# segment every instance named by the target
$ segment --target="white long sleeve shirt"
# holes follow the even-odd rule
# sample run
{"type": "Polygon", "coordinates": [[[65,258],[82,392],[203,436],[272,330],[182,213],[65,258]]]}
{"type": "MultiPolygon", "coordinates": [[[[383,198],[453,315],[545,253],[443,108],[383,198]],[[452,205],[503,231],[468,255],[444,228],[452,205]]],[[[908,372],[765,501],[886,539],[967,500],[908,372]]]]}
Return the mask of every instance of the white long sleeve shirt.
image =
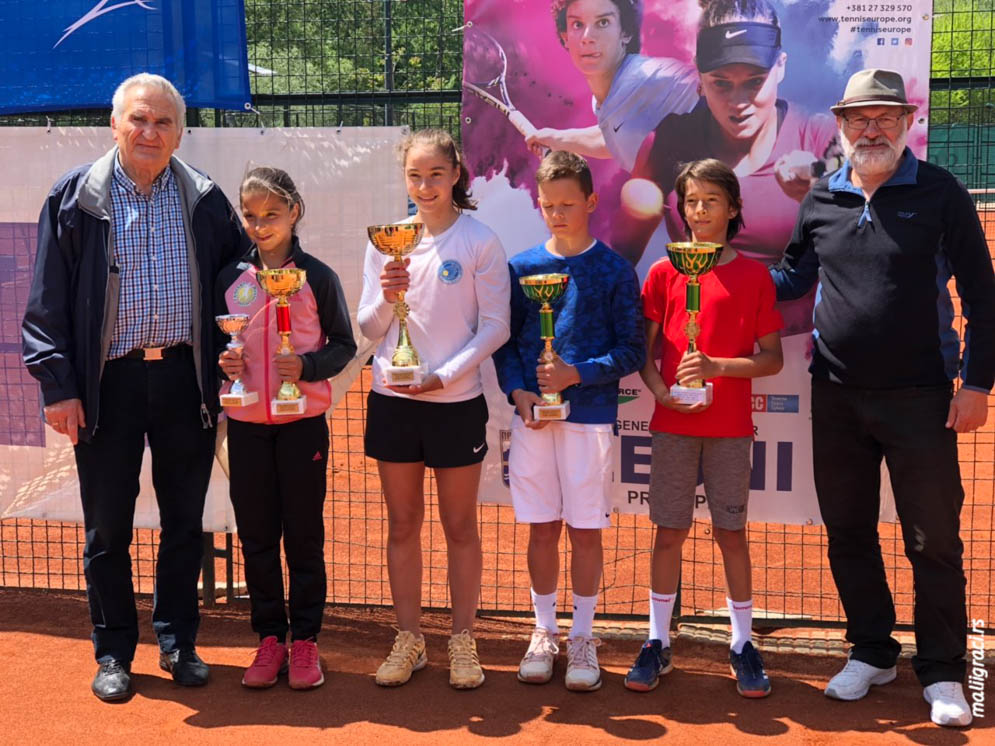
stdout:
{"type": "Polygon", "coordinates": [[[363,289],[358,312],[358,323],[363,334],[370,339],[380,339],[373,360],[373,390],[385,395],[439,402],[455,402],[469,400],[483,393],[479,368],[510,336],[510,286],[506,255],[496,233],[465,213],[440,235],[425,236],[409,257],[410,286],[404,298],[410,308],[407,322],[411,341],[429,372],[439,376],[444,388],[411,397],[386,389],[382,370],[388,366],[398,338],[398,322],[393,313],[393,305],[384,300],[379,278],[390,257],[382,254],[368,242],[365,255],[363,289]]]}

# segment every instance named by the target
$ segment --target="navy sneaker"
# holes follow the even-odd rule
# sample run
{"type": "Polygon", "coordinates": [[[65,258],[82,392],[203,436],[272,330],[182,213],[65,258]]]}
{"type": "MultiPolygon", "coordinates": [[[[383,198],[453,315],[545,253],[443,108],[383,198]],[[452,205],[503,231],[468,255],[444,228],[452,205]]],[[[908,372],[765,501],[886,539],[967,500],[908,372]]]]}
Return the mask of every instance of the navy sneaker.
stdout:
{"type": "Polygon", "coordinates": [[[660,676],[670,672],[673,668],[670,647],[663,648],[661,640],[653,639],[644,643],[634,664],[624,679],[625,688],[635,691],[644,692],[650,691],[657,687],[660,676]]]}
{"type": "Polygon", "coordinates": [[[741,653],[737,654],[730,649],[730,668],[737,681],[737,690],[740,695],[750,698],[760,698],[768,696],[771,691],[770,681],[765,671],[760,654],[750,641],[744,645],[741,653]]]}

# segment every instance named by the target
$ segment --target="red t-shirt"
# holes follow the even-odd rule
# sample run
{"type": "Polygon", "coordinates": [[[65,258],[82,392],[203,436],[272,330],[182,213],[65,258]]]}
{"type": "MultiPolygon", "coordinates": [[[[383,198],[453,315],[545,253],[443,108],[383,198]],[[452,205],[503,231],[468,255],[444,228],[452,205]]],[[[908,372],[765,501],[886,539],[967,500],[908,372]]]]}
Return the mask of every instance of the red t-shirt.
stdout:
{"type": "MultiPolygon", "coordinates": [[[[775,309],[775,290],[768,269],[758,261],[738,255],[732,261],[718,266],[698,279],[701,285],[701,311],[696,319],[701,330],[697,338],[697,348],[710,357],[745,357],[754,354],[756,340],[783,327],[782,317],[775,309]]],[[[752,437],[753,429],[750,403],[751,378],[718,377],[713,380],[713,402],[705,411],[697,413],[680,413],[656,403],[650,426],[651,431],[693,436],[720,437],[752,437]]],[[[660,371],[668,388],[675,383],[677,366],[687,350],[688,342],[684,329],[689,319],[685,306],[687,277],[677,272],[668,259],[662,259],[651,267],[643,286],[643,305],[645,317],[660,324],[662,337],[660,371]]]]}

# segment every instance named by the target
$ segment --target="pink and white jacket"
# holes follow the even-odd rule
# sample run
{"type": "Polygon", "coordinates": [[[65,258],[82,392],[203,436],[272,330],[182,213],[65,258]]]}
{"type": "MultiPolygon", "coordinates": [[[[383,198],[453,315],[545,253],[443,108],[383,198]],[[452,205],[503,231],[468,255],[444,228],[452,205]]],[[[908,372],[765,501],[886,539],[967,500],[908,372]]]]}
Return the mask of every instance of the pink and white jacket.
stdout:
{"type": "MultiPolygon", "coordinates": [[[[247,391],[259,393],[259,400],[253,405],[227,408],[227,416],[240,421],[269,424],[282,424],[324,413],[331,404],[331,386],[328,379],[340,372],[352,359],[357,349],[343,291],[336,273],[318,259],[302,251],[295,236],[291,253],[283,267],[305,269],[307,276],[304,287],[289,298],[292,346],[304,363],[298,387],[308,400],[304,415],[274,417],[270,412],[270,400],[275,398],[282,380],[276,373],[274,357],[281,344],[277,328],[277,301],[266,293],[258,283],[256,273],[262,266],[255,246],[238,262],[222,269],[217,282],[217,307],[231,314],[248,314],[251,320],[243,333],[245,370],[241,378],[247,391]]],[[[220,393],[227,393],[231,383],[225,382],[220,393]]],[[[219,349],[228,340],[219,336],[219,349]]]]}

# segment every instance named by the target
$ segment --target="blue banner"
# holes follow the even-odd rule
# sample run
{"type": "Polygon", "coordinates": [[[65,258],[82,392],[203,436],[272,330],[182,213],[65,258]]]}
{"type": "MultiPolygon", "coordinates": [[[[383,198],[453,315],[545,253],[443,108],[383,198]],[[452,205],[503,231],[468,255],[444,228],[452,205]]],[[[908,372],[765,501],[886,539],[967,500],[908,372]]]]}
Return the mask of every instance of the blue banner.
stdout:
{"type": "Polygon", "coordinates": [[[6,37],[0,63],[0,114],[87,108],[109,108],[116,85],[129,76],[142,71],[160,74],[175,84],[189,106],[244,110],[251,105],[243,0],[60,0],[56,2],[17,0],[0,3],[0,25],[6,37]]]}

